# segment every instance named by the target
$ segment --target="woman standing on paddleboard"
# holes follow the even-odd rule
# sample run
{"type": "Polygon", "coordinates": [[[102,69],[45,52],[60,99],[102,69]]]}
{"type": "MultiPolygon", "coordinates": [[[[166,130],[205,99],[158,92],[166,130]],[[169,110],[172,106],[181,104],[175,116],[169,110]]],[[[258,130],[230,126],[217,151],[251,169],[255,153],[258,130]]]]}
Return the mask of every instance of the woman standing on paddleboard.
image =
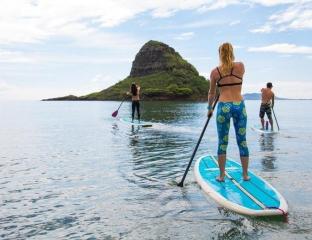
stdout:
{"type": "Polygon", "coordinates": [[[220,175],[217,178],[218,181],[224,181],[225,175],[225,170],[226,152],[229,138],[230,120],[232,117],[235,130],[237,143],[239,149],[240,157],[243,169],[243,180],[249,180],[248,171],[249,153],[246,140],[246,134],[247,116],[245,106],[241,93],[244,71],[244,64],[241,62],[234,62],[234,54],[232,45],[229,43],[223,43],[219,48],[220,65],[212,70],[210,77],[210,88],[208,96],[208,116],[211,116],[213,111],[212,107],[216,94],[217,86],[220,93],[216,119],[218,136],[218,162],[220,171],[220,175]]]}
{"type": "Polygon", "coordinates": [[[132,122],[134,121],[135,111],[136,108],[138,119],[139,123],[140,121],[140,100],[139,96],[140,92],[140,86],[133,82],[130,89],[130,93],[128,91],[127,94],[129,94],[131,93],[132,99],[132,122]]]}

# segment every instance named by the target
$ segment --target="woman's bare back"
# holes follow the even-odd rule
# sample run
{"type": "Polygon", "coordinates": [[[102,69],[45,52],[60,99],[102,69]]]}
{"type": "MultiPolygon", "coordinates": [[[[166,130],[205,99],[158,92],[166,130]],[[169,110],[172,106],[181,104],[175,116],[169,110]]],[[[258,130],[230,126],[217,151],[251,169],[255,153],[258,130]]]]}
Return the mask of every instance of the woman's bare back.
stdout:
{"type": "Polygon", "coordinates": [[[231,72],[226,73],[219,73],[218,68],[215,68],[211,73],[211,88],[215,87],[218,83],[222,86],[218,89],[220,89],[220,94],[219,101],[222,102],[230,102],[241,101],[243,98],[241,94],[241,91],[242,85],[237,85],[223,86],[221,85],[233,84],[238,84],[242,82],[242,80],[244,73],[245,72],[243,63],[239,62],[235,62],[232,71],[232,75],[231,72]]]}

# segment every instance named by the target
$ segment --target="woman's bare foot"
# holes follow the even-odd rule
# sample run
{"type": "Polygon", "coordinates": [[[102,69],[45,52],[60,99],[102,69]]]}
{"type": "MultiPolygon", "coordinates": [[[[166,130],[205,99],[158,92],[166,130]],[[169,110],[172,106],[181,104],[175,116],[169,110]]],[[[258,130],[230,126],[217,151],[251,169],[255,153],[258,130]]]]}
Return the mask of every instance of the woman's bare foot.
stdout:
{"type": "Polygon", "coordinates": [[[220,182],[224,182],[224,177],[222,177],[218,176],[217,178],[216,176],[216,181],[220,182]]]}
{"type": "Polygon", "coordinates": [[[247,175],[245,176],[243,176],[243,180],[245,181],[249,181],[250,179],[251,178],[247,175]]]}

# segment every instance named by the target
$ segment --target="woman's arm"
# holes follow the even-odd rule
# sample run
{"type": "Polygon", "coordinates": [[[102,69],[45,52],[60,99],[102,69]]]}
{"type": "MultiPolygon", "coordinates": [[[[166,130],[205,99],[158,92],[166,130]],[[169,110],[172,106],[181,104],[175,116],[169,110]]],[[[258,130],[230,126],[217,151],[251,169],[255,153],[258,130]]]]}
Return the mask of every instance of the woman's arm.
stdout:
{"type": "Polygon", "coordinates": [[[216,80],[215,76],[214,71],[212,71],[210,77],[210,87],[208,95],[208,106],[212,108],[213,102],[215,98],[216,92],[216,80]]]}
{"type": "Polygon", "coordinates": [[[140,96],[140,88],[141,90],[140,86],[137,85],[137,96],[140,96]]]}
{"type": "Polygon", "coordinates": [[[213,112],[212,106],[216,95],[216,79],[214,69],[211,73],[210,78],[210,88],[208,94],[208,117],[211,117],[213,112]]]}
{"type": "Polygon", "coordinates": [[[126,95],[132,95],[130,94],[131,92],[131,87],[130,87],[129,91],[126,92],[126,95]]]}

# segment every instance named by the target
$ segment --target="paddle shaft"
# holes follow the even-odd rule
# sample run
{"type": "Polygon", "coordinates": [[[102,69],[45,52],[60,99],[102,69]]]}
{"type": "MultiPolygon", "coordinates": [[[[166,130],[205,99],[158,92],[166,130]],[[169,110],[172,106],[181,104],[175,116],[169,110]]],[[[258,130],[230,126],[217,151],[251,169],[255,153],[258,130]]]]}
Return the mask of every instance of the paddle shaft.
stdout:
{"type": "Polygon", "coordinates": [[[280,130],[278,122],[274,111],[273,106],[272,108],[273,114],[278,128],[278,130],[280,130]]]}
{"type": "MultiPolygon", "coordinates": [[[[183,184],[190,167],[194,158],[200,143],[207,127],[212,116],[212,113],[207,119],[207,120],[201,133],[195,148],[193,152],[190,160],[182,178],[182,179],[178,185],[179,187],[183,187],[183,184]]],[[[219,96],[218,94],[215,100],[213,105],[212,110],[214,110],[219,98],[219,96]]]]}
{"type": "Polygon", "coordinates": [[[127,97],[127,94],[123,99],[119,106],[117,110],[118,111],[123,103],[127,97]]]}

